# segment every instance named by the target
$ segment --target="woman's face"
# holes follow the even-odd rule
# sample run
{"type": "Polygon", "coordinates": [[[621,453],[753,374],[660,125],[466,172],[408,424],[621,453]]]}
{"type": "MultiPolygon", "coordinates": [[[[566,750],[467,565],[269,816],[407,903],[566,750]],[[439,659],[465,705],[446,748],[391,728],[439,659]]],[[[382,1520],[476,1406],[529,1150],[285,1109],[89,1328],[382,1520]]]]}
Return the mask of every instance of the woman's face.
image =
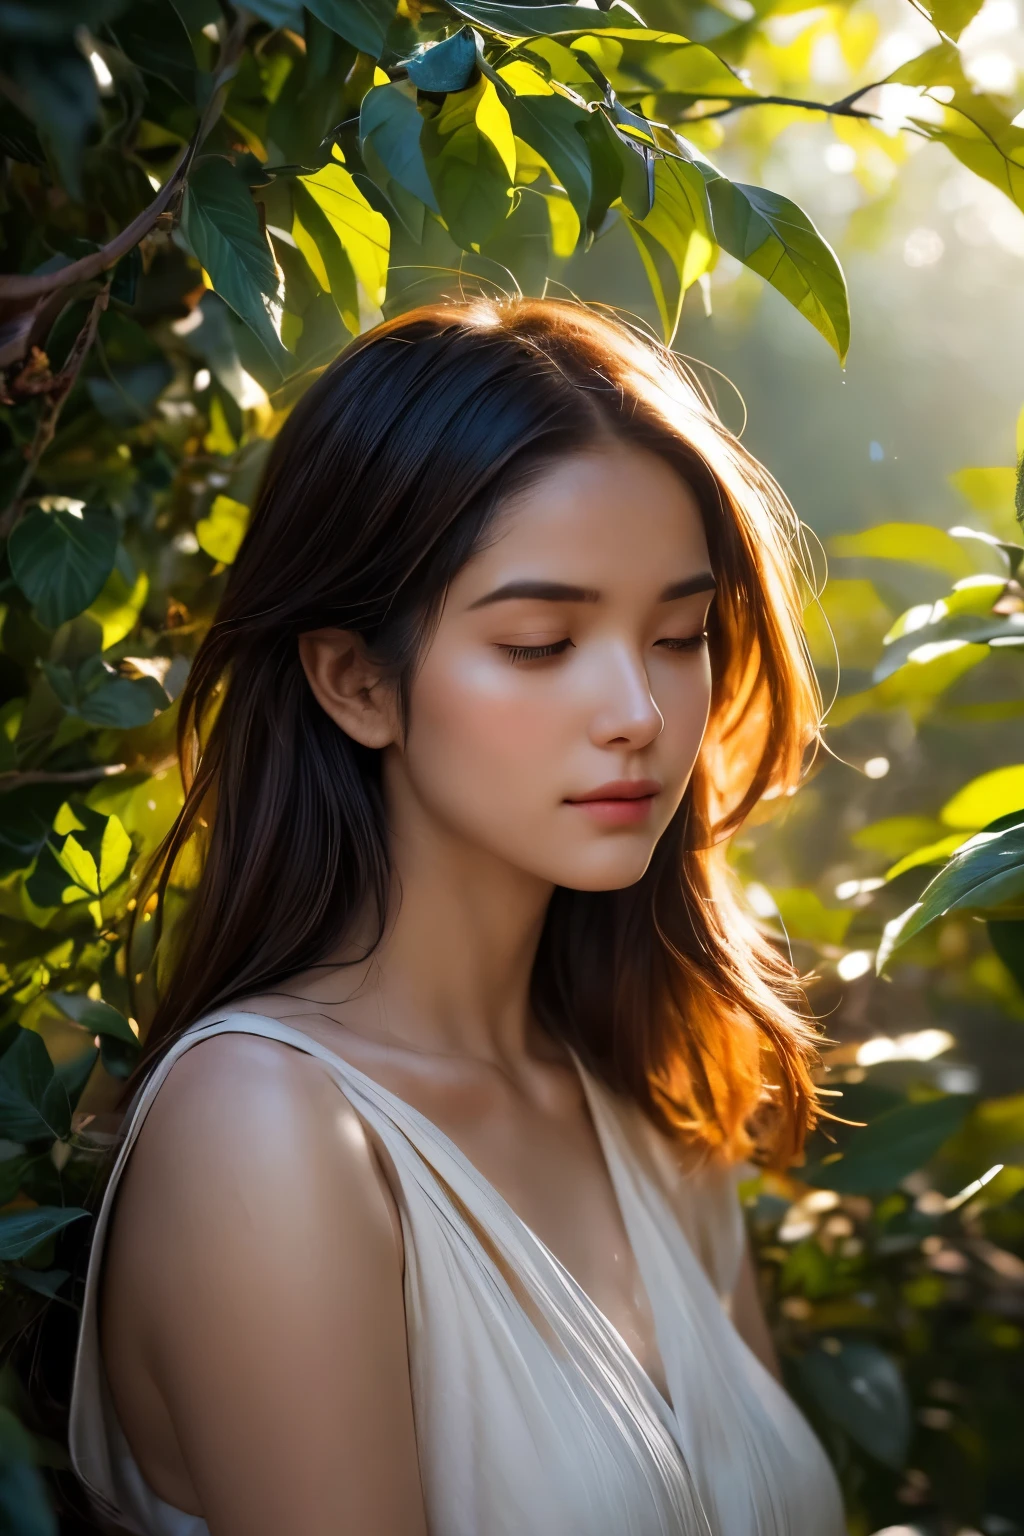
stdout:
{"type": "Polygon", "coordinates": [[[594,891],[626,887],[640,878],[684,793],[701,744],[710,704],[711,678],[704,628],[715,585],[696,497],[667,463],[645,450],[614,444],[564,458],[503,507],[489,543],[462,568],[449,588],[441,618],[412,681],[405,742],[385,749],[385,787],[396,826],[426,815],[439,831],[555,885],[594,891]]]}

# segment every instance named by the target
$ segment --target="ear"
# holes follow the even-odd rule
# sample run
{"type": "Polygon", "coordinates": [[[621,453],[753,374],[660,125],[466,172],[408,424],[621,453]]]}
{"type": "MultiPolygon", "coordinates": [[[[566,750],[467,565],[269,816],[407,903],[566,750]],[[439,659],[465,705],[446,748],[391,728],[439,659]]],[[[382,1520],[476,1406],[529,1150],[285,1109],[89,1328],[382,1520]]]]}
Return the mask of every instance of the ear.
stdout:
{"type": "Polygon", "coordinates": [[[363,638],[353,632],[336,629],[324,629],[300,635],[298,643],[300,659],[311,689],[323,710],[345,733],[364,746],[379,749],[398,741],[400,733],[397,689],[392,681],[383,677],[381,670],[369,657],[363,638]]]}

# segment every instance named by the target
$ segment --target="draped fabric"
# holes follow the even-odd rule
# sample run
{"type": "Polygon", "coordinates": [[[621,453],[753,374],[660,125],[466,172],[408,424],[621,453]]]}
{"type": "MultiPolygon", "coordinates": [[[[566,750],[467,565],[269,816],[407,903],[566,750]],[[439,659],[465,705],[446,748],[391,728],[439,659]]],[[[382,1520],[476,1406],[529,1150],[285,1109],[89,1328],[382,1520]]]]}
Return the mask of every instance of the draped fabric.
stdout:
{"type": "Polygon", "coordinates": [[[319,1059],[364,1123],[377,1133],[394,1162],[406,1255],[405,1304],[417,1443],[430,1536],[778,1536],[844,1536],[839,1487],[821,1447],[797,1407],[741,1339],[727,1313],[742,1251],[742,1224],[733,1171],[708,1163],[683,1171],[638,1109],[609,1091],[576,1062],[637,1264],[650,1299],[669,1392],[663,1396],[619,1334],[553,1254],[447,1137],[419,1112],[315,1040],[274,1019],[238,1012],[203,1019],[177,1041],[140,1089],[127,1115],[124,1139],[97,1218],[86,1285],[71,1409],[71,1452],[74,1468],[102,1512],[140,1536],[205,1536],[205,1522],[171,1507],[149,1489],[134,1462],[104,1377],[99,1345],[97,1295],[102,1253],[117,1183],[149,1108],[176,1059],[197,1042],[228,1031],[280,1040],[319,1059]]]}

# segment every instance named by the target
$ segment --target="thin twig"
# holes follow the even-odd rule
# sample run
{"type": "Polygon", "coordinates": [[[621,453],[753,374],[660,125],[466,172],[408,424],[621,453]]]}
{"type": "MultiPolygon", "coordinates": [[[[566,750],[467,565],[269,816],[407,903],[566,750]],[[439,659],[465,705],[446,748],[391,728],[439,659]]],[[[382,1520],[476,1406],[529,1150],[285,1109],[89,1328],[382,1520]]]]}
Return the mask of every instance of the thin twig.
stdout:
{"type": "Polygon", "coordinates": [[[109,300],[109,288],[105,286],[93,301],[89,314],[74,343],[64,366],[54,378],[48,392],[49,397],[41,412],[25,466],[12,499],[0,520],[0,537],[6,537],[20,516],[22,500],[36,474],[40,460],[52,441],[63,406],[77,380],[81,368],[95,338],[101,314],[105,311],[109,300]]]}
{"type": "Polygon", "coordinates": [[[125,771],[128,765],[121,763],[116,764],[98,765],[85,769],[66,771],[31,770],[22,771],[12,770],[0,772],[0,792],[5,792],[25,786],[43,783],[86,783],[117,775],[125,771]]]}

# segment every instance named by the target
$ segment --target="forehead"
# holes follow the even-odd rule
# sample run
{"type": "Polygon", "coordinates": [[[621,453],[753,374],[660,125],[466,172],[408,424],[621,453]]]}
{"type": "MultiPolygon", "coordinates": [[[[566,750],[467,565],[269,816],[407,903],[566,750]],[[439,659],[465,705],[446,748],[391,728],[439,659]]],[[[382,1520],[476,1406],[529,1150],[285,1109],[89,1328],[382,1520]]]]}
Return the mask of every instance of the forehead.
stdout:
{"type": "Polygon", "coordinates": [[[543,469],[501,507],[486,544],[461,571],[456,581],[467,600],[499,581],[535,577],[572,582],[610,593],[635,588],[648,591],[710,567],[708,549],[697,497],[673,466],[648,450],[615,444],[566,456],[543,469]]]}

